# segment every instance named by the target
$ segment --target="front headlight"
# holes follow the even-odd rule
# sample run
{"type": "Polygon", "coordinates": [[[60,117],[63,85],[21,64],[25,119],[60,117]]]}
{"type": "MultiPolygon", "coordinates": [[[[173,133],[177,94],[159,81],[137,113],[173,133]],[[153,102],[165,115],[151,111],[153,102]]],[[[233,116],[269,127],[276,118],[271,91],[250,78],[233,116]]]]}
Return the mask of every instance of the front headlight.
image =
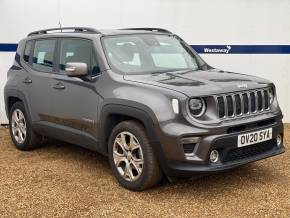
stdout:
{"type": "Polygon", "coordinates": [[[203,98],[193,98],[188,101],[188,107],[189,111],[193,117],[197,118],[202,116],[202,114],[203,116],[206,110],[206,106],[205,102],[203,98]]]}

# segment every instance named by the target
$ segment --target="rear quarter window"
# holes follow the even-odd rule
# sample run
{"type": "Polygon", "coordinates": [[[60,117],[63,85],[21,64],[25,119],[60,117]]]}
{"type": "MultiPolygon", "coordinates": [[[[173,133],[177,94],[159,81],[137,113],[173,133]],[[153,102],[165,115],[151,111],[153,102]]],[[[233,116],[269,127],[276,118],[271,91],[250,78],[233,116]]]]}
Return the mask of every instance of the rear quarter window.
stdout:
{"type": "Polygon", "coordinates": [[[25,49],[23,54],[23,58],[24,62],[29,63],[30,58],[31,54],[32,47],[33,43],[32,41],[27,41],[25,45],[25,49]]]}

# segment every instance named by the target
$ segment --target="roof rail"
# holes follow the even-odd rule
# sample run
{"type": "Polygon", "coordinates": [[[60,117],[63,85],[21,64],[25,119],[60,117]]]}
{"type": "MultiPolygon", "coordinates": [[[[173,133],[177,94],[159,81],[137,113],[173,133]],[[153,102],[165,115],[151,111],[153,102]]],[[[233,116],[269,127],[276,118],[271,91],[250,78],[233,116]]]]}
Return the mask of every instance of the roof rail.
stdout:
{"type": "Polygon", "coordinates": [[[161,28],[125,28],[120,30],[142,30],[146,31],[159,32],[168,33],[172,34],[170,33],[173,33],[165,29],[161,28]]]}
{"type": "Polygon", "coordinates": [[[55,32],[60,31],[58,32],[63,32],[63,30],[72,30],[72,32],[79,33],[99,33],[101,32],[93,28],[83,27],[64,27],[62,28],[57,28],[45,29],[32,32],[27,35],[30,36],[44,34],[48,34],[50,32],[55,32]]]}

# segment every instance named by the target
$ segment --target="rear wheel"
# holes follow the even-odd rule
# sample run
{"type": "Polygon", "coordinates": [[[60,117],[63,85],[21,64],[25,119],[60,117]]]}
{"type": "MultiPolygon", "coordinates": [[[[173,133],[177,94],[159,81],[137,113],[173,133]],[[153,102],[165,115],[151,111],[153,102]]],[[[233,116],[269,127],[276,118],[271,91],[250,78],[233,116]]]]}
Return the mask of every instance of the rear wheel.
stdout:
{"type": "Polygon", "coordinates": [[[12,107],[9,114],[9,127],[10,133],[12,140],[16,147],[17,148],[21,150],[29,150],[37,147],[41,145],[41,141],[42,137],[33,131],[30,124],[26,113],[25,108],[22,102],[16,102],[12,107]]]}
{"type": "Polygon", "coordinates": [[[120,184],[126,188],[135,191],[140,191],[151,187],[159,183],[162,177],[162,172],[158,164],[151,145],[150,145],[145,131],[142,125],[135,121],[125,121],[118,124],[113,130],[110,137],[109,144],[109,159],[112,170],[114,175],[120,184]]]}

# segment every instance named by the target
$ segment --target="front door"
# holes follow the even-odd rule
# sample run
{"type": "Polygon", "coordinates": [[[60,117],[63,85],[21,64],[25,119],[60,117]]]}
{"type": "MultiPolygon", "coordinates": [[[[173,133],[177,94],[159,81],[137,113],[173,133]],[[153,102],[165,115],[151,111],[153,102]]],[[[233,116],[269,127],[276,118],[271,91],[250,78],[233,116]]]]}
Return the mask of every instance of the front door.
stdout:
{"type": "Polygon", "coordinates": [[[52,83],[52,114],[62,133],[63,140],[76,144],[77,144],[94,149],[98,146],[97,125],[98,106],[100,98],[96,90],[99,80],[98,75],[94,75],[94,74],[98,68],[97,66],[93,48],[91,41],[86,39],[67,38],[65,39],[60,39],[59,44],[59,72],[53,76],[52,83]],[[95,79],[90,80],[85,78],[71,77],[67,76],[65,72],[65,65],[69,62],[79,62],[87,64],[88,68],[88,74],[95,79]]]}

